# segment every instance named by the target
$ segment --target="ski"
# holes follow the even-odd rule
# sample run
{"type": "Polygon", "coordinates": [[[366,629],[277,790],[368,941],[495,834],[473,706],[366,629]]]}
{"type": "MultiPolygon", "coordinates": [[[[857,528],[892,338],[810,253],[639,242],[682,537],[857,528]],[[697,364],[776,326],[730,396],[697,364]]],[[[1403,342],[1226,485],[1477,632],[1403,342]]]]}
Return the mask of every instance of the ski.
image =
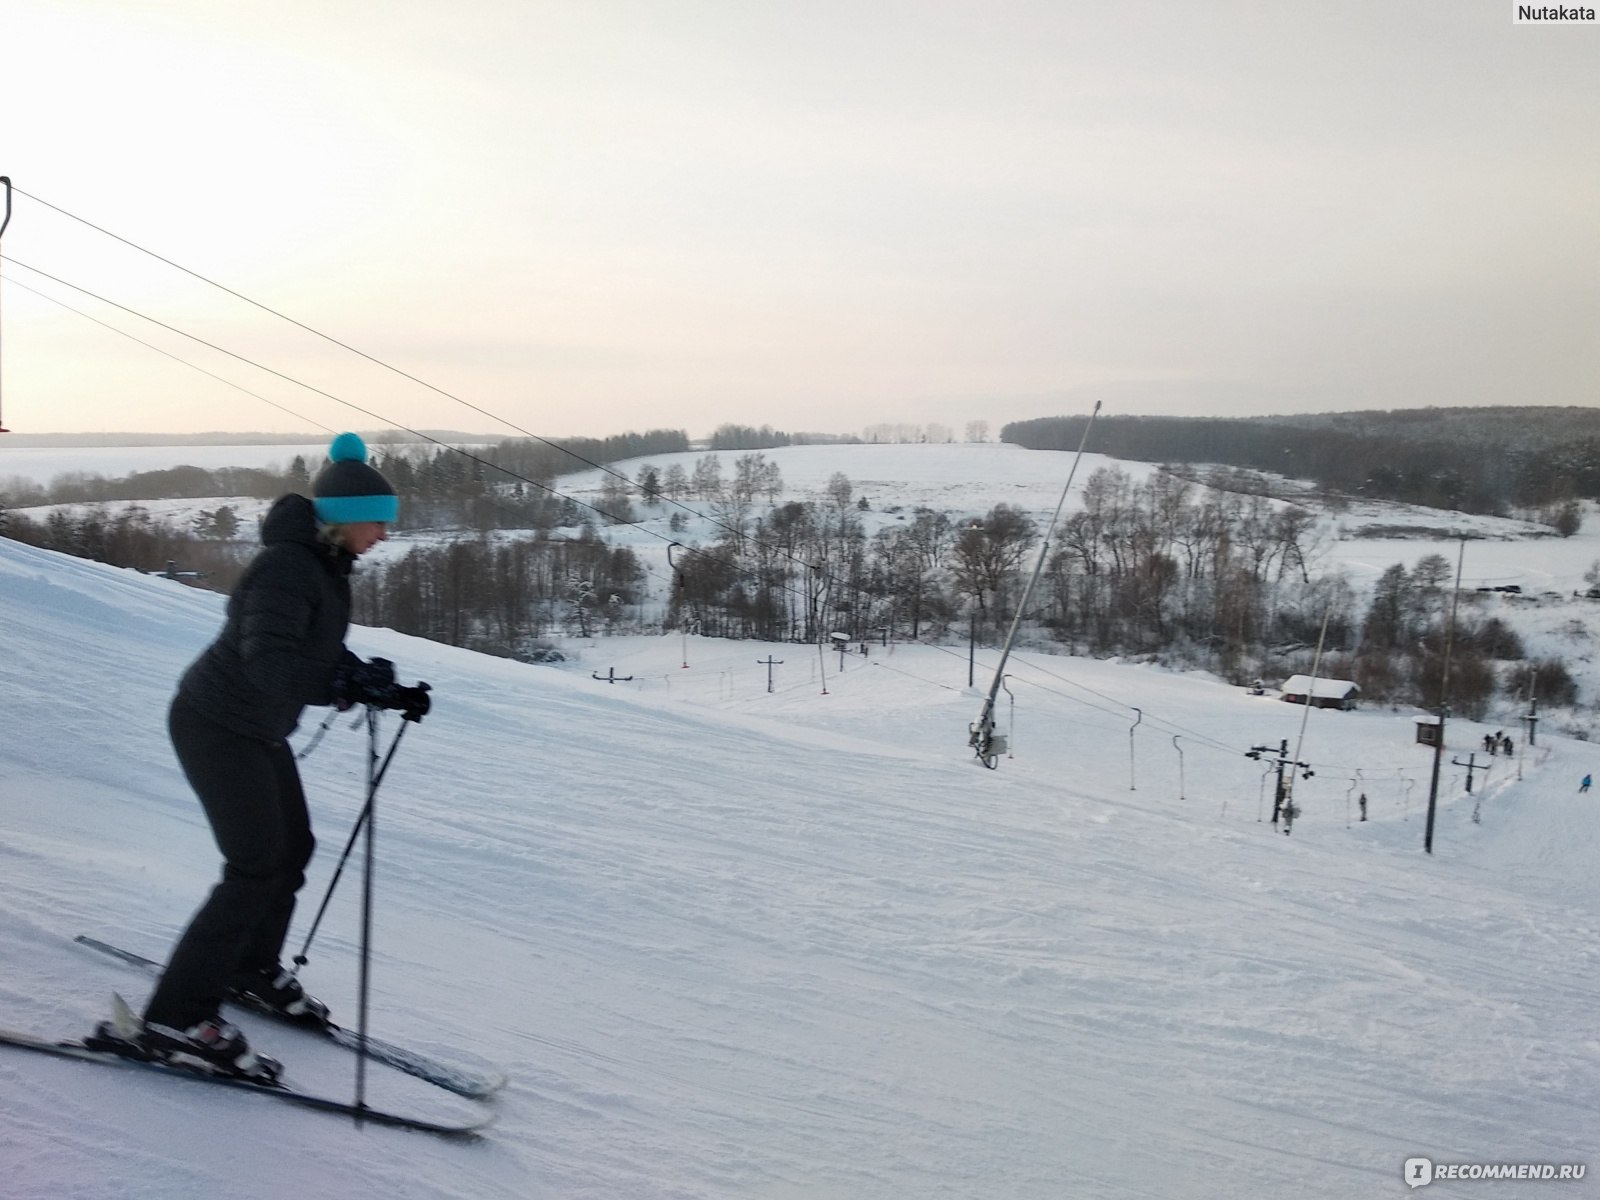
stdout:
{"type": "Polygon", "coordinates": [[[481,1116],[459,1123],[441,1122],[356,1104],[298,1090],[281,1083],[258,1082],[246,1078],[207,1073],[167,1064],[127,1057],[105,1050],[97,1050],[77,1040],[55,1041],[22,1032],[0,1029],[0,1043],[45,1054],[108,1066],[156,1072],[165,1076],[212,1084],[260,1094],[302,1107],[351,1116],[358,1120],[458,1139],[474,1139],[493,1121],[493,1114],[486,1111],[481,1116]]]}
{"type": "MultiPolygon", "coordinates": [[[[457,1095],[478,1100],[489,1098],[505,1085],[507,1077],[497,1072],[481,1073],[454,1067],[422,1054],[373,1037],[369,1034],[366,1040],[366,1052],[370,1058],[457,1095]]],[[[243,997],[230,1001],[243,1008],[321,1036],[349,1050],[358,1051],[362,1040],[358,1032],[330,1022],[310,1023],[296,1020],[270,1008],[256,1004],[243,997]]],[[[158,977],[163,968],[160,962],[85,935],[75,937],[77,943],[136,967],[158,977]]]]}

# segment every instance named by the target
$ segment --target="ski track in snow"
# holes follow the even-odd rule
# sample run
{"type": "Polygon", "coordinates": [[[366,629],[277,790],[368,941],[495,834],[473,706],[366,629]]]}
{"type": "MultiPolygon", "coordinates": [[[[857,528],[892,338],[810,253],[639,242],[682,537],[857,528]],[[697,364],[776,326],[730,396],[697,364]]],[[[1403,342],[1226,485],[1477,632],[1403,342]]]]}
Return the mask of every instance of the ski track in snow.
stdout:
{"type": "MultiPolygon", "coordinates": [[[[353,629],[351,644],[435,685],[436,711],[404,740],[378,802],[373,1031],[408,1046],[500,1065],[512,1076],[486,1143],[467,1147],[285,1109],[266,1100],[0,1051],[0,1194],[20,1199],[321,1196],[432,1199],[522,1197],[1056,1198],[1401,1196],[1404,1159],[1588,1162],[1595,1139],[1600,1042],[1589,1033],[1600,983],[1595,799],[1574,792],[1595,752],[1547,734],[1519,765],[1501,759],[1470,798],[1448,768],[1433,858],[1420,853],[1429,759],[1404,712],[1313,713],[1303,753],[1319,770],[1295,790],[1305,815],[1288,838],[1261,821],[1261,766],[1238,752],[1299,735],[1302,711],[1193,675],[1024,653],[1012,661],[1016,758],[977,769],[963,743],[982,698],[967,691],[965,651],[875,646],[845,664],[812,648],[694,639],[633,637],[584,643],[566,668],[527,667],[377,630],[353,629]],[[1355,784],[1370,794],[1372,821],[1351,823],[1355,784]],[[770,696],[757,658],[785,658],[770,696]],[[636,681],[612,686],[589,677],[613,664],[636,681]]],[[[179,673],[221,623],[221,597],[0,541],[6,735],[0,746],[0,1024],[66,1036],[86,1032],[114,988],[138,1000],[149,981],[70,942],[82,930],[160,957],[214,878],[216,852],[165,740],[165,706],[179,673]]],[[[303,765],[321,843],[289,949],[297,949],[361,804],[365,739],[344,717],[303,765]]],[[[341,884],[304,976],[341,1016],[355,1012],[359,862],[341,884]]],[[[259,1042],[308,1082],[348,1089],[349,1056],[287,1030],[244,1020],[259,1042]]],[[[374,1068],[382,1097],[443,1112],[465,1103],[374,1068]]],[[[1515,1184],[1433,1184],[1429,1197],[1513,1196],[1515,1184]]],[[[1451,739],[1464,755],[1490,728],[1458,720],[1451,739]]],[[[1552,1197],[1600,1194],[1589,1180],[1546,1188],[1552,1197]]]]}

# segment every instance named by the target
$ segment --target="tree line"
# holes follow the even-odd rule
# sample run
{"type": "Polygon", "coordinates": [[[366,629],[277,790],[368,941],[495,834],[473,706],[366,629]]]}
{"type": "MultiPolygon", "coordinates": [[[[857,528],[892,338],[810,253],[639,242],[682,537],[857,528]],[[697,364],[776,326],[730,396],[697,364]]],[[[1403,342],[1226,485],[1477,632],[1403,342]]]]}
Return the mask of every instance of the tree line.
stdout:
{"type": "MultiPolygon", "coordinates": [[[[1545,522],[1564,535],[1576,532],[1581,519],[1577,500],[1600,499],[1600,412],[1579,408],[1502,407],[1482,409],[1434,409],[1261,418],[1100,417],[1094,422],[1087,449],[1119,459],[1149,462],[1224,464],[1310,480],[1328,492],[1503,516],[1521,516],[1545,522]]],[[[1073,450],[1081,443],[1088,417],[1072,416],[1014,422],[1003,426],[1000,440],[1036,449],[1073,450]]]]}

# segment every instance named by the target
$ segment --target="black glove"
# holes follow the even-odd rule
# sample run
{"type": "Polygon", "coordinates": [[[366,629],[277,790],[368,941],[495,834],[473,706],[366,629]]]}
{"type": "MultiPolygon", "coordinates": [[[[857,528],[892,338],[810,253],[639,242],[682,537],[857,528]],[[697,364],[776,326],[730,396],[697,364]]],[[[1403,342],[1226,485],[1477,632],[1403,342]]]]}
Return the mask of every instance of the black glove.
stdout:
{"type": "Polygon", "coordinates": [[[335,705],[342,711],[363,703],[389,708],[388,698],[397,688],[393,664],[389,659],[377,658],[364,662],[352,656],[339,666],[335,674],[332,690],[335,705]]]}
{"type": "Polygon", "coordinates": [[[420,722],[430,710],[429,685],[419,682],[415,687],[397,687],[392,690],[392,695],[386,707],[401,710],[404,721],[420,722]]]}

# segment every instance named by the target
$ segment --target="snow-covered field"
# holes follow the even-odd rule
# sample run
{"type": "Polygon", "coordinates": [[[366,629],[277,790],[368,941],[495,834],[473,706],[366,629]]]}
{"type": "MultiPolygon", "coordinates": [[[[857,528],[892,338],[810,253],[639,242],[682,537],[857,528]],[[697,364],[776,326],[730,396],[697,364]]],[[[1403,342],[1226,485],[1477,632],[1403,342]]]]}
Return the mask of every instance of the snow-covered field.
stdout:
{"type": "Polygon", "coordinates": [[[0,438],[0,483],[16,477],[44,487],[61,474],[86,473],[112,478],[184,465],[208,469],[231,467],[258,468],[285,468],[297,455],[304,456],[309,463],[322,462],[327,448],[327,441],[297,445],[143,446],[103,447],[13,447],[0,438]]]}
{"type": "MultiPolygon", "coordinates": [[[[1101,1198],[1405,1195],[1404,1160],[1592,1164],[1584,1181],[1538,1185],[1539,1196],[1596,1195],[1600,1049],[1591,1017],[1600,991],[1600,799],[1576,791],[1600,750],[1546,732],[1466,785],[1463,764],[1495,727],[1452,721],[1433,856],[1421,852],[1431,759],[1405,711],[1311,712],[1195,675],[1027,653],[1012,657],[998,715],[1014,751],[992,772],[973,765],[964,735],[982,700],[968,688],[965,650],[883,645],[844,658],[809,647],[664,636],[575,643],[563,668],[499,661],[381,630],[355,629],[351,644],[435,685],[436,711],[403,742],[379,802],[374,1031],[394,1041],[481,1055],[512,1075],[488,1140],[472,1147],[347,1123],[269,1101],[0,1049],[0,1194],[21,1199],[323,1196],[471,1200],[488,1197],[1101,1198]],[[1290,837],[1272,830],[1265,768],[1243,752],[1283,741],[1316,771],[1295,789],[1303,812],[1290,837]]],[[[7,699],[0,751],[0,1024],[69,1036],[88,1029],[115,989],[141,997],[145,980],[70,943],[83,930],[161,956],[214,877],[215,849],[164,738],[164,706],[179,672],[221,624],[222,597],[0,540],[0,688],[7,699]]],[[[341,720],[303,765],[322,842],[305,895],[309,919],[360,806],[365,739],[341,720]]],[[[977,512],[1011,495],[978,482],[994,468],[1031,510],[1052,508],[1066,458],[997,447],[907,447],[977,512]],[[989,449],[998,459],[956,475],[955,452],[989,449]]],[[[1569,596],[1597,550],[1589,531],[1567,542],[1470,541],[1467,581],[1547,578],[1569,596]]],[[[772,451],[793,490],[843,469],[878,509],[919,502],[907,468],[841,447],[772,451]]],[[[306,971],[308,985],[353,1019],[359,887],[347,873],[306,971]]],[[[249,1029],[303,1081],[348,1088],[348,1058],[315,1042],[254,1022],[249,1029]]],[[[416,1106],[465,1104],[378,1071],[374,1099],[416,1106]]],[[[1393,558],[1368,543],[1335,543],[1334,556],[1370,552],[1375,569],[1453,545],[1406,540],[1393,558]]],[[[1438,1196],[1527,1196],[1527,1183],[1436,1182],[1438,1196]]],[[[987,686],[995,655],[980,650],[977,680],[987,686]]]]}

